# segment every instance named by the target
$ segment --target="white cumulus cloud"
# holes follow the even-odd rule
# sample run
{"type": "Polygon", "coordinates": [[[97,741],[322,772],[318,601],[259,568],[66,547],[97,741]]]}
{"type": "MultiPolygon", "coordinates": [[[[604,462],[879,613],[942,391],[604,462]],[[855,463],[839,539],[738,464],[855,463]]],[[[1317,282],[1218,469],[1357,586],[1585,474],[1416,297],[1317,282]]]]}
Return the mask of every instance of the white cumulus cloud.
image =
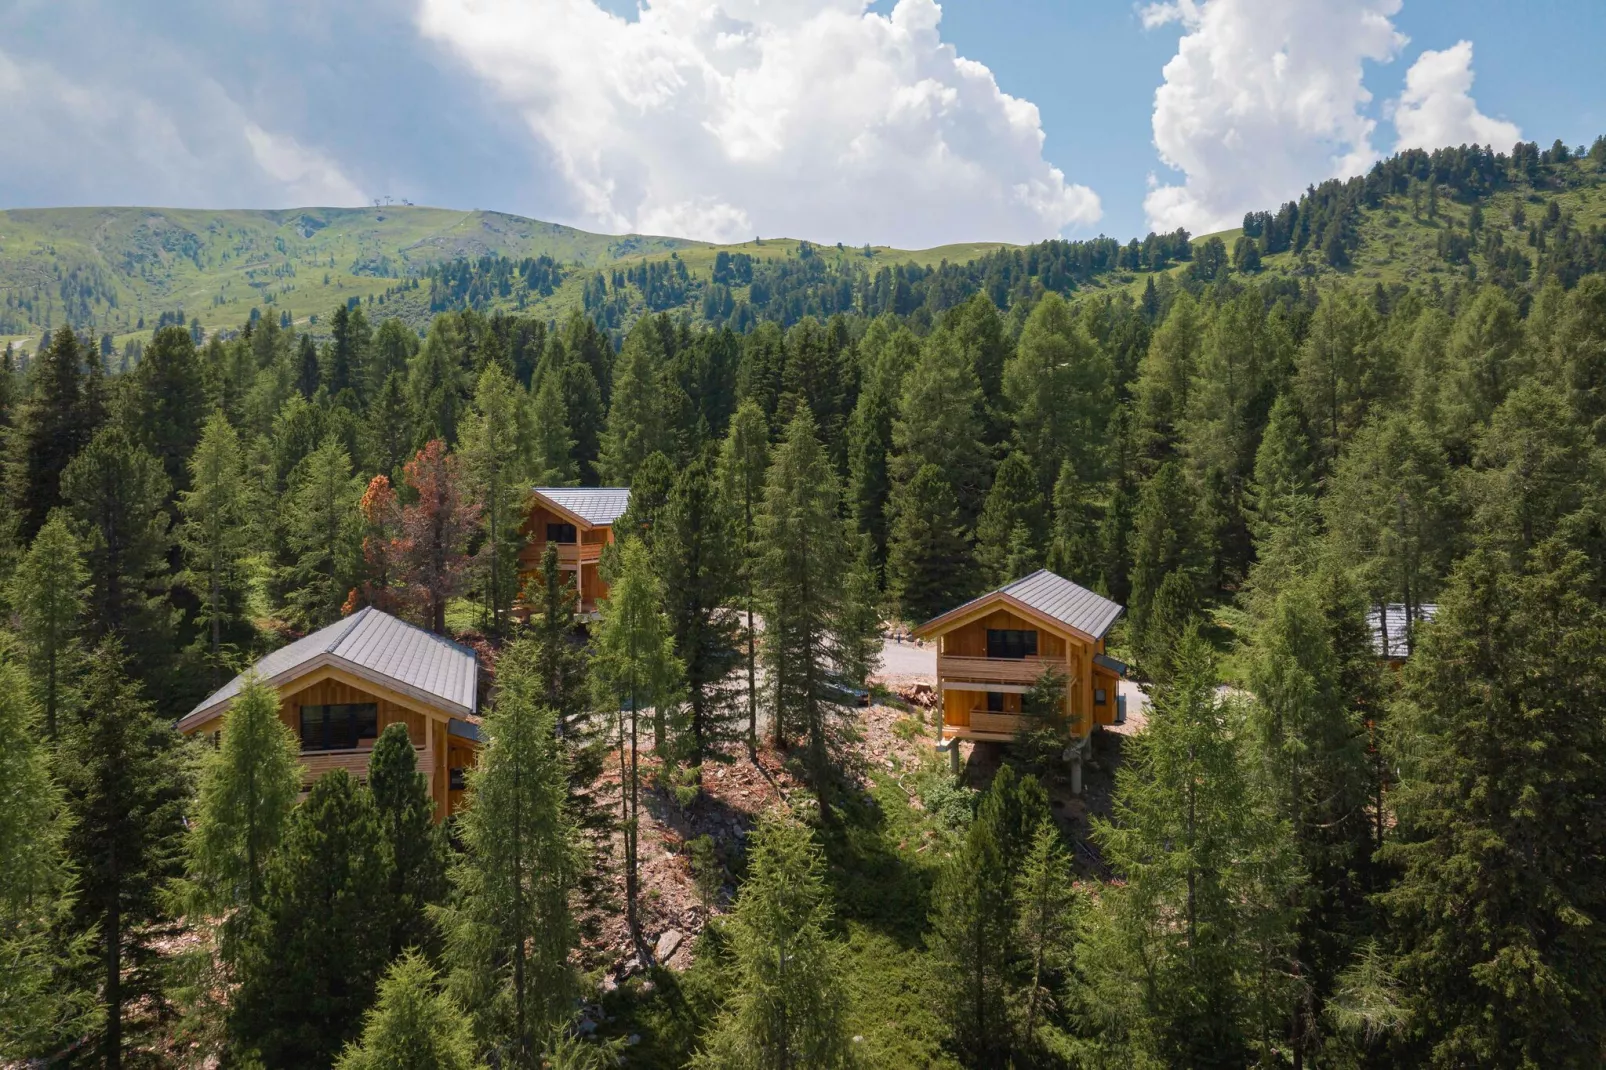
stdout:
{"type": "Polygon", "coordinates": [[[1464,39],[1446,50],[1424,51],[1407,72],[1405,89],[1393,114],[1397,134],[1396,151],[1413,148],[1430,150],[1472,144],[1491,146],[1503,152],[1522,139],[1518,125],[1482,114],[1471,95],[1473,44],[1464,39]]]}
{"type": "Polygon", "coordinates": [[[1162,231],[1184,226],[1197,234],[1236,227],[1246,211],[1271,208],[1298,195],[1312,181],[1361,172],[1377,158],[1372,142],[1376,122],[1363,111],[1373,98],[1363,83],[1365,62],[1390,62],[1407,41],[1392,23],[1401,0],[1177,0],[1152,4],[1140,11],[1146,26],[1178,21],[1186,28],[1176,56],[1164,67],[1164,83],[1156,92],[1153,120],[1154,141],[1163,162],[1186,176],[1182,184],[1154,184],[1144,202],[1151,226],[1162,231]]]}
{"type": "Polygon", "coordinates": [[[962,57],[939,34],[940,8],[933,0],[900,0],[887,16],[868,11],[868,0],[646,0],[633,21],[610,14],[592,0],[419,0],[418,25],[423,35],[444,45],[512,107],[553,157],[577,204],[570,222],[605,230],[667,233],[730,242],[767,234],[917,247],[959,240],[1036,240],[1100,219],[1099,198],[1043,159],[1044,134],[1036,105],[1003,92],[986,66],[962,57]]]}

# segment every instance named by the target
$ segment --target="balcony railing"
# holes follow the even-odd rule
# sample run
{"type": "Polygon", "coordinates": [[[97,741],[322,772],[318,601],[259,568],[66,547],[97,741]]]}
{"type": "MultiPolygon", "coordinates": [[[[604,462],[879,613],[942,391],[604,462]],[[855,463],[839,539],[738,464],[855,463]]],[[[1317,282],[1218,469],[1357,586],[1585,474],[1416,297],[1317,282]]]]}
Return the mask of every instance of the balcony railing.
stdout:
{"type": "Polygon", "coordinates": [[[939,679],[1026,685],[1034,684],[1043,671],[1051,665],[1062,664],[1053,659],[1034,657],[1014,659],[939,655],[937,669],[939,679]]]}
{"type": "Polygon", "coordinates": [[[558,557],[560,565],[573,566],[579,564],[593,564],[599,562],[602,554],[603,544],[596,543],[558,544],[558,557]]]}
{"type": "MultiPolygon", "coordinates": [[[[300,761],[303,768],[304,785],[309,786],[326,773],[338,769],[344,769],[359,780],[366,780],[372,747],[331,750],[303,751],[300,755],[300,761]]],[[[414,746],[417,757],[417,771],[431,778],[435,769],[433,752],[423,747],[414,746]]]]}

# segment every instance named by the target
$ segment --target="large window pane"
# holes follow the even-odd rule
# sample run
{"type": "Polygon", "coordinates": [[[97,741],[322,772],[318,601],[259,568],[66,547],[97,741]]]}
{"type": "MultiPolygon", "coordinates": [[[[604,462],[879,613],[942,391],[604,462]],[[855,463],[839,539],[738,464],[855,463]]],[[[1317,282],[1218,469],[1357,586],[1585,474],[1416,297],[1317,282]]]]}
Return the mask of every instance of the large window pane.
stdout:
{"type": "Polygon", "coordinates": [[[987,629],[988,658],[1020,659],[1037,656],[1037,630],[995,629],[987,629]]]}
{"type": "Polygon", "coordinates": [[[377,703],[349,704],[304,705],[300,707],[301,738],[303,750],[354,749],[361,741],[378,738],[377,703]]]}

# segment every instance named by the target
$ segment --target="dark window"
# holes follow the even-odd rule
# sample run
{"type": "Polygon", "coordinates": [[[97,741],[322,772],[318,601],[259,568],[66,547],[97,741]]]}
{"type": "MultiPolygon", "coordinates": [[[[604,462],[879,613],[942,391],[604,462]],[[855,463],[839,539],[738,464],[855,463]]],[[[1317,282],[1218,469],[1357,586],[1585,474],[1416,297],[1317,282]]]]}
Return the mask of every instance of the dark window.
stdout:
{"type": "Polygon", "coordinates": [[[1019,659],[1036,656],[1038,651],[1037,642],[1038,634],[1036,630],[987,629],[987,657],[992,658],[1019,659]]]}
{"type": "Polygon", "coordinates": [[[987,700],[987,712],[1002,713],[1005,708],[1005,700],[1003,694],[998,692],[988,692],[986,696],[987,700]]]}
{"type": "Polygon", "coordinates": [[[546,528],[546,535],[547,541],[563,544],[573,544],[577,542],[577,531],[575,525],[567,523],[547,523],[546,528]]]}
{"type": "Polygon", "coordinates": [[[461,791],[466,789],[466,770],[462,768],[449,768],[449,789],[453,791],[461,791]]]}
{"type": "Polygon", "coordinates": [[[361,740],[378,738],[377,703],[361,703],[354,704],[304,705],[300,707],[301,743],[303,751],[354,749],[361,740]]]}
{"type": "Polygon", "coordinates": [[[1094,701],[1096,705],[1107,705],[1107,691],[1103,688],[1096,688],[1094,692],[1094,701]]]}

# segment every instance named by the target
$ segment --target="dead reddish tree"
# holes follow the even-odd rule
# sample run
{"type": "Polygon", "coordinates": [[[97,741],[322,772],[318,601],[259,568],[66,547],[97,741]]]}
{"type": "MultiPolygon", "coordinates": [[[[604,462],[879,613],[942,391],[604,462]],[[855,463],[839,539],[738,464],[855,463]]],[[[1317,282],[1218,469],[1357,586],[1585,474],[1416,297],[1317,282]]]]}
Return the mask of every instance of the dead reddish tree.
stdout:
{"type": "Polygon", "coordinates": [[[478,521],[479,507],[462,496],[465,479],[456,457],[448,453],[442,440],[431,440],[404,468],[405,480],[417,499],[401,509],[401,537],[397,542],[396,557],[404,587],[422,622],[438,634],[445,634],[445,612],[448,601],[464,591],[468,567],[467,545],[478,521]]]}
{"type": "Polygon", "coordinates": [[[399,585],[399,568],[397,558],[401,541],[401,513],[395,490],[387,476],[380,474],[371,479],[360,502],[360,510],[364,524],[362,551],[362,575],[358,586],[350,592],[344,611],[347,615],[364,606],[370,606],[393,613],[400,609],[403,599],[399,585]]]}

